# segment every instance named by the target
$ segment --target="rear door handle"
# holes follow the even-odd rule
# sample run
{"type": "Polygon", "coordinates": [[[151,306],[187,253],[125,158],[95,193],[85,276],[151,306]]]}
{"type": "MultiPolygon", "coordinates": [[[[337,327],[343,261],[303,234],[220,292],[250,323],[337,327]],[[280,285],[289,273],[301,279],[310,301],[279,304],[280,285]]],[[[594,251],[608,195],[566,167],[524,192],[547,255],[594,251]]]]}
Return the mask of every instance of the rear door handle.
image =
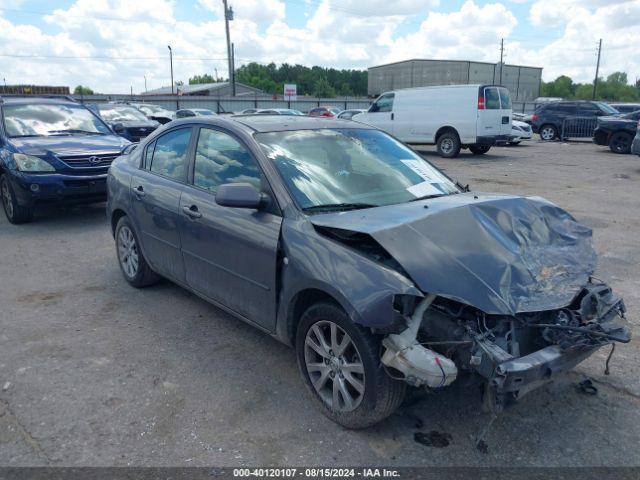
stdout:
{"type": "Polygon", "coordinates": [[[192,219],[201,218],[203,214],[198,211],[198,207],[195,205],[191,205],[190,207],[186,206],[183,206],[183,212],[192,219]]]}
{"type": "Polygon", "coordinates": [[[135,195],[139,198],[144,197],[146,194],[146,192],[144,192],[144,189],[142,185],[138,185],[134,190],[135,195]]]}

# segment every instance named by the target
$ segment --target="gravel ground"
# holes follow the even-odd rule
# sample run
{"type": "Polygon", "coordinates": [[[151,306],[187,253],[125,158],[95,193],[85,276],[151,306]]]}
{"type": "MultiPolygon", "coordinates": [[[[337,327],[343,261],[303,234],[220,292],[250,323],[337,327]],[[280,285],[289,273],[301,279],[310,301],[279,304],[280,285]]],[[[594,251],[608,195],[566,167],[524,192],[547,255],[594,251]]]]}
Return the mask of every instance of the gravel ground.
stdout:
{"type": "MultiPolygon", "coordinates": [[[[481,411],[477,389],[455,384],[439,393],[415,398],[390,419],[367,431],[347,431],[328,421],[309,403],[291,350],[167,281],[142,291],[130,288],[120,276],[103,205],[50,211],[31,224],[15,227],[0,219],[0,465],[138,466],[255,465],[387,465],[391,466],[454,465],[532,466],[640,465],[640,359],[637,340],[616,349],[610,377],[603,374],[606,351],[599,352],[572,373],[527,397],[497,419],[487,434],[488,452],[476,450],[474,438],[489,420],[481,411]],[[599,389],[596,396],[581,395],[575,385],[588,375],[599,389]],[[436,446],[426,446],[413,440],[416,432],[424,433],[436,446]]],[[[610,154],[609,150],[586,143],[546,144],[534,142],[511,148],[495,148],[480,158],[466,153],[453,160],[440,159],[429,146],[421,153],[474,190],[541,195],[562,206],[594,229],[596,248],[600,256],[598,274],[626,299],[630,326],[638,339],[640,232],[640,158],[610,154]]]]}

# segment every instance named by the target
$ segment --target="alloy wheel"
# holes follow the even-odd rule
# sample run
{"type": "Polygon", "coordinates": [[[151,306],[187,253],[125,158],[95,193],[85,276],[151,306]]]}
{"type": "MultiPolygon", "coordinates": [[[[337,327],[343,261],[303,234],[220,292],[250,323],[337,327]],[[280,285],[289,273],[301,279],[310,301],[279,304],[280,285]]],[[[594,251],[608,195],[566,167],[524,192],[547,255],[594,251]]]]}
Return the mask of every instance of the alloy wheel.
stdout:
{"type": "Polygon", "coordinates": [[[6,213],[8,217],[12,218],[14,211],[13,204],[13,200],[9,188],[8,183],[6,179],[4,179],[1,184],[1,192],[3,204],[6,213]]]}
{"type": "Polygon", "coordinates": [[[631,142],[629,140],[626,136],[617,136],[612,140],[611,145],[614,151],[618,153],[625,153],[629,151],[631,142]]]}
{"type": "Polygon", "coordinates": [[[310,380],[315,390],[322,400],[332,411],[341,412],[347,412],[355,410],[360,404],[365,392],[365,383],[364,366],[355,344],[347,332],[335,323],[325,320],[321,320],[312,325],[307,332],[304,347],[305,366],[310,380]]]}
{"type": "Polygon", "coordinates": [[[124,226],[119,230],[117,246],[121,266],[127,277],[134,278],[138,272],[139,262],[139,258],[138,249],[135,238],[131,230],[128,226],[124,226]]]}
{"type": "Polygon", "coordinates": [[[541,130],[540,135],[543,140],[553,140],[555,136],[555,131],[554,129],[550,127],[546,127],[541,130]]]}

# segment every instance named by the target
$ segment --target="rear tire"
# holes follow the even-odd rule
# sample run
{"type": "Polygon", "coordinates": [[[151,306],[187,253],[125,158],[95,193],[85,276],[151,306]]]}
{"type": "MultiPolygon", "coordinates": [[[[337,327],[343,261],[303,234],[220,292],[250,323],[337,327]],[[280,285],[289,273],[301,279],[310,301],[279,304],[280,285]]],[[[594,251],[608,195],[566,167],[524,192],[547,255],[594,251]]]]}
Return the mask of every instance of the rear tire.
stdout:
{"type": "Polygon", "coordinates": [[[151,268],[146,261],[142,252],[138,238],[132,225],[128,217],[124,216],[118,221],[115,232],[116,250],[119,264],[126,281],[135,288],[140,288],[151,285],[157,282],[160,278],[151,268]]]}
{"type": "Polygon", "coordinates": [[[330,419],[348,429],[366,428],[381,421],[393,413],[403,401],[406,389],[406,383],[390,378],[380,361],[380,337],[372,334],[369,330],[354,323],[338,305],[330,302],[320,302],[310,307],[302,316],[297,331],[295,345],[299,369],[315,405],[330,419]]]}
{"type": "Polygon", "coordinates": [[[27,223],[33,220],[33,208],[20,206],[8,178],[7,173],[0,175],[0,198],[1,196],[4,211],[9,222],[13,224],[20,224],[27,223]]]}
{"type": "Polygon", "coordinates": [[[626,154],[630,153],[632,141],[633,141],[632,136],[624,132],[616,132],[611,138],[609,145],[611,151],[618,154],[626,154]]]}
{"type": "Polygon", "coordinates": [[[438,137],[437,142],[437,150],[439,155],[444,158],[454,158],[458,156],[460,152],[461,148],[461,143],[458,135],[454,132],[445,132],[438,137]]]}
{"type": "Polygon", "coordinates": [[[490,150],[491,146],[475,145],[471,145],[469,148],[473,155],[481,155],[486,153],[490,150]]]}
{"type": "Polygon", "coordinates": [[[558,133],[557,129],[554,125],[546,124],[540,127],[539,133],[541,140],[546,141],[553,141],[558,137],[558,133]]]}

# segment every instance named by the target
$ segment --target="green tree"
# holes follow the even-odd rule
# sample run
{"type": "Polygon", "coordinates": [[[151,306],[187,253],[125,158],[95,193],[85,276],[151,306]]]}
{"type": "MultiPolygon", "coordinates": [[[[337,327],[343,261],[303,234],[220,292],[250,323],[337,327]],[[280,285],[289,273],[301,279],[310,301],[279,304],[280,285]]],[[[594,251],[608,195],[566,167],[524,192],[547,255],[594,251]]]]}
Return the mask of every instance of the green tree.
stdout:
{"type": "Polygon", "coordinates": [[[316,80],[314,84],[313,95],[320,98],[329,97],[335,97],[336,93],[333,87],[329,83],[327,79],[322,77],[316,80]]]}
{"type": "Polygon", "coordinates": [[[206,74],[199,75],[195,75],[188,80],[189,85],[196,84],[216,83],[219,81],[212,76],[213,75],[208,74],[204,73],[206,74]]]}
{"type": "Polygon", "coordinates": [[[570,77],[563,75],[550,82],[542,82],[541,87],[541,96],[549,97],[571,98],[575,93],[575,85],[570,77]]]}
{"type": "Polygon", "coordinates": [[[76,86],[73,93],[76,95],[93,95],[94,91],[88,87],[80,85],[76,86]]]}

